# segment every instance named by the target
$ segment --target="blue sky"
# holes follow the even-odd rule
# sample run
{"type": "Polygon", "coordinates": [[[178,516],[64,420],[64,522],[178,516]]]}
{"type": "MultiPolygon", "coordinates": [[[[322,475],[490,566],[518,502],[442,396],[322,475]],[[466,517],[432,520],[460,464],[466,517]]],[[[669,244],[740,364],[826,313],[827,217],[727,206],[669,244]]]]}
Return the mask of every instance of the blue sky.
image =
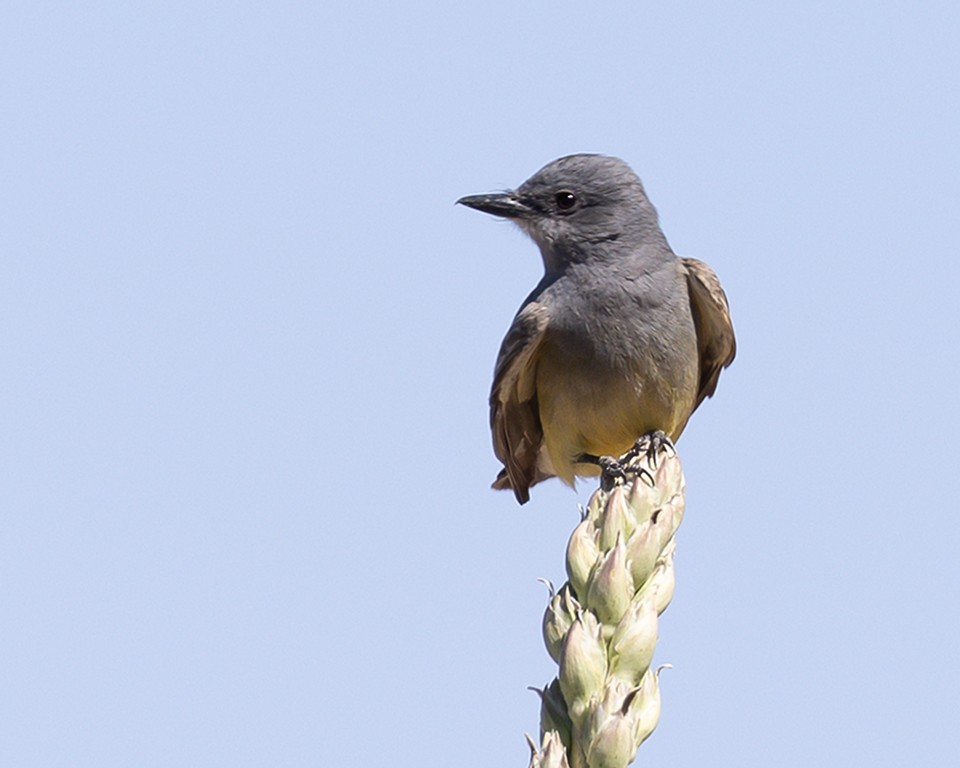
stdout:
{"type": "Polygon", "coordinates": [[[663,718],[637,762],[678,766],[943,765],[960,752],[956,723],[960,702],[957,472],[960,202],[958,5],[946,2],[506,3],[476,4],[8,3],[0,16],[0,457],[4,470],[0,524],[0,764],[13,766],[526,765],[523,732],[537,730],[537,699],[525,689],[555,674],[538,635],[546,594],[536,577],[562,581],[564,544],[591,486],[538,485],[527,507],[487,488],[498,468],[489,444],[486,399],[499,340],[541,270],[537,250],[514,227],[453,205],[459,196],[515,186],[553,157],[583,150],[622,156],[641,174],[674,250],[706,260],[719,272],[731,302],[740,355],[680,440],[689,504],[678,538],[676,597],[661,623],[657,661],[674,664],[663,680],[663,718]]]}

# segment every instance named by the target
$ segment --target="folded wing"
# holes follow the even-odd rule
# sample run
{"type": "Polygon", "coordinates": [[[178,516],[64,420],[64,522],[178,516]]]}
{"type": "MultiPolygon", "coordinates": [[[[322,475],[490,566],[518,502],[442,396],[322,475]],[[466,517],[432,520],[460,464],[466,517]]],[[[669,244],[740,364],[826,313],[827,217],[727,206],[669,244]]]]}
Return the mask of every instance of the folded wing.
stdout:
{"type": "Polygon", "coordinates": [[[695,408],[707,397],[712,396],[716,389],[721,370],[731,365],[736,353],[736,342],[727,299],[717,276],[710,266],[703,262],[692,258],[682,258],[686,270],[692,311],[697,334],[700,372],[699,387],[695,408]]]}
{"type": "Polygon", "coordinates": [[[524,306],[517,315],[501,346],[496,365],[490,399],[490,420],[495,454],[504,463],[504,469],[494,483],[494,488],[512,488],[518,501],[522,504],[529,500],[529,487],[545,477],[536,467],[543,436],[536,393],[536,359],[547,324],[547,310],[542,304],[532,301],[524,306]]]}

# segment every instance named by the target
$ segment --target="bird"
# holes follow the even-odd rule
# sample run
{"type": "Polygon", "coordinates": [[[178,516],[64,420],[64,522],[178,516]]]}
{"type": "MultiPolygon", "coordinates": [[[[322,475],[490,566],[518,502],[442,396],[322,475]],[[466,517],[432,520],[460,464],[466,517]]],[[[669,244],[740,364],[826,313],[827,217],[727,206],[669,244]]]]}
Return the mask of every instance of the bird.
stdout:
{"type": "Polygon", "coordinates": [[[701,260],[677,256],[668,243],[639,177],[626,162],[613,156],[580,153],[550,161],[515,190],[462,197],[456,203],[514,222],[539,248],[544,268],[543,277],[523,302],[503,340],[495,364],[489,403],[494,454],[504,464],[492,487],[512,490],[519,504],[528,502],[531,486],[555,475],[572,487],[577,477],[597,476],[616,461],[646,437],[662,437],[675,443],[698,406],[715,392],[721,372],[735,360],[736,342],[727,298],[714,270],[701,260]]]}

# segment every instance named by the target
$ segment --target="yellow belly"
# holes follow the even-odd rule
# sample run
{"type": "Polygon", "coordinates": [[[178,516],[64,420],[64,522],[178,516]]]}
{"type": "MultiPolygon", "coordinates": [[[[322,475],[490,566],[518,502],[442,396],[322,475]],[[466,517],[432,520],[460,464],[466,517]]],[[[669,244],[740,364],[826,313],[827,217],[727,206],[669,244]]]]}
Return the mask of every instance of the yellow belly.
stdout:
{"type": "Polygon", "coordinates": [[[545,450],[553,471],[566,482],[572,485],[575,475],[598,475],[598,469],[592,465],[575,463],[583,453],[601,456],[619,456],[631,448],[639,437],[652,430],[660,429],[674,440],[678,438],[692,410],[696,391],[696,371],[685,372],[669,381],[650,370],[636,369],[626,372],[587,366],[579,367],[560,355],[547,353],[540,356],[536,384],[545,450]]]}

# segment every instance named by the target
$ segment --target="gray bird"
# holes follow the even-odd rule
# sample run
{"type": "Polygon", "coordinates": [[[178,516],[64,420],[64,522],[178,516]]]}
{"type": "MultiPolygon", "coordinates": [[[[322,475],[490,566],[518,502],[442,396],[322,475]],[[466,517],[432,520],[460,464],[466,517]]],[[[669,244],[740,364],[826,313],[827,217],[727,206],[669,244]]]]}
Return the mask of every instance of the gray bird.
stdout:
{"type": "Polygon", "coordinates": [[[730,365],[735,355],[735,339],[726,297],[712,268],[699,260],[676,257],[660,228],[657,215],[637,175],[619,158],[580,153],[552,161],[514,191],[461,198],[458,203],[513,221],[537,243],[546,273],[518,311],[499,351],[490,399],[494,452],[505,465],[492,487],[513,490],[520,504],[529,500],[529,487],[553,475],[573,486],[576,476],[599,475],[603,457],[618,457],[634,447],[640,437],[661,432],[675,442],[698,404],[715,392],[721,369],[730,365]]]}

